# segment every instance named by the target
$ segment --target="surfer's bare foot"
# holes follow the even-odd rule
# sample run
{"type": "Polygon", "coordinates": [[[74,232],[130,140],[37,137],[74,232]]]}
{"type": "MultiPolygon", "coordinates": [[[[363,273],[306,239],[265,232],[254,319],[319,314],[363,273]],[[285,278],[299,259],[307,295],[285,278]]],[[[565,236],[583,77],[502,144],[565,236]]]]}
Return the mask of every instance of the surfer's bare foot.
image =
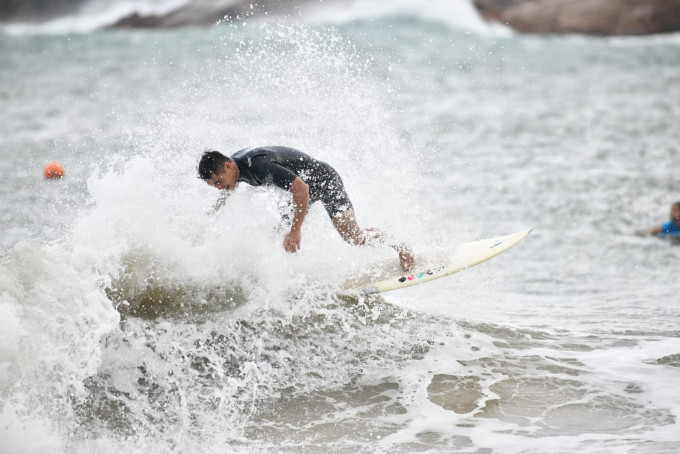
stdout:
{"type": "Polygon", "coordinates": [[[415,259],[412,251],[405,245],[400,245],[397,249],[401,266],[402,266],[403,271],[409,271],[415,268],[415,259]]]}

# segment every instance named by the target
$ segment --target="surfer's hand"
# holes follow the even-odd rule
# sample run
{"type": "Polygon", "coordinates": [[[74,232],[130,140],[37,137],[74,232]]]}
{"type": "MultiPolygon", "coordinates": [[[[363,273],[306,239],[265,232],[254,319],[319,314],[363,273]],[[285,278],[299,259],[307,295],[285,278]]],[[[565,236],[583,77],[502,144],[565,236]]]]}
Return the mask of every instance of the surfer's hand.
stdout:
{"type": "Polygon", "coordinates": [[[292,231],[288,233],[284,239],[283,246],[284,244],[284,249],[288,252],[296,252],[300,248],[301,240],[301,232],[297,231],[292,230],[292,231]]]}
{"type": "Polygon", "coordinates": [[[415,268],[415,259],[413,253],[408,246],[401,244],[397,249],[401,266],[402,266],[403,271],[409,271],[415,268]]]}
{"type": "Polygon", "coordinates": [[[225,203],[231,192],[227,190],[221,190],[218,198],[211,210],[208,214],[213,214],[217,212],[225,203]]]}

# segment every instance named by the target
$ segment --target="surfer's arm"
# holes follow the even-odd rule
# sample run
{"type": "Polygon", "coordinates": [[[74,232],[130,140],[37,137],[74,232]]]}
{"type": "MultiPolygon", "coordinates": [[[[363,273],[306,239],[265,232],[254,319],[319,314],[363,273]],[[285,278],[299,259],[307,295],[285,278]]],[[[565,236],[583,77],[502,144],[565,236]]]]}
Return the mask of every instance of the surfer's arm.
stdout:
{"type": "Polygon", "coordinates": [[[293,196],[293,209],[294,209],[291,229],[284,240],[284,248],[289,252],[295,252],[300,248],[301,238],[301,230],[304,219],[306,215],[309,202],[309,189],[307,184],[297,176],[290,186],[289,191],[293,196]]]}
{"type": "Polygon", "coordinates": [[[649,234],[654,235],[661,233],[663,231],[663,227],[661,226],[657,226],[648,231],[649,234]]]}
{"type": "Polygon", "coordinates": [[[227,198],[228,198],[232,191],[222,190],[215,203],[210,214],[216,213],[225,203],[227,198]]]}

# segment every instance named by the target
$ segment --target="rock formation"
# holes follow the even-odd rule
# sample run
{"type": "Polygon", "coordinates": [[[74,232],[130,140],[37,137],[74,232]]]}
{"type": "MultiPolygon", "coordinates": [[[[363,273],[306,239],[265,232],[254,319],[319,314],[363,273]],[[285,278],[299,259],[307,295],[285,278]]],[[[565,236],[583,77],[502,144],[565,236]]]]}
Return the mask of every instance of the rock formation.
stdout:
{"type": "Polygon", "coordinates": [[[17,20],[26,21],[36,21],[45,20],[75,11],[84,1],[84,0],[0,0],[0,21],[13,21],[17,20]]]}
{"type": "MultiPolygon", "coordinates": [[[[680,31],[680,0],[471,0],[484,19],[505,24],[519,32],[549,34],[575,33],[597,35],[637,35],[674,32],[680,31]]],[[[164,14],[148,15],[133,13],[118,20],[110,27],[117,28],[173,27],[190,26],[211,26],[219,21],[268,14],[295,14],[296,10],[313,3],[319,4],[319,0],[206,0],[190,0],[185,4],[164,14]]],[[[39,21],[75,12],[79,7],[87,4],[87,0],[0,0],[0,21],[39,21]]],[[[323,0],[327,2],[349,2],[354,0],[323,0]]]]}
{"type": "Polygon", "coordinates": [[[133,14],[123,18],[110,27],[115,28],[173,27],[190,26],[207,26],[216,24],[219,20],[232,20],[249,16],[282,13],[295,12],[295,9],[306,2],[305,0],[269,0],[253,2],[238,0],[194,0],[166,14],[145,16],[137,14],[133,14]]]}
{"type": "Polygon", "coordinates": [[[520,32],[551,34],[576,33],[596,35],[637,35],[675,32],[680,31],[680,0],[472,0],[483,18],[505,24],[520,32]]]}

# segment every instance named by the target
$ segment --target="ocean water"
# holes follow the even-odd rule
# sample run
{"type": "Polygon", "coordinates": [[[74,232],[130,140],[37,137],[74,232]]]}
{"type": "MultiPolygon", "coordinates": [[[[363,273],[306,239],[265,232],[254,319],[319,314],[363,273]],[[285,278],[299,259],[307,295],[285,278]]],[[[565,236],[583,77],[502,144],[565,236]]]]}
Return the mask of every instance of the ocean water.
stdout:
{"type": "Polygon", "coordinates": [[[680,282],[677,278],[680,246],[636,233],[667,221],[671,203],[680,199],[677,169],[680,159],[680,38],[676,35],[630,38],[523,36],[481,22],[468,3],[425,2],[390,5],[367,1],[342,8],[336,3],[285,18],[249,19],[208,29],[97,31],[101,15],[77,16],[38,26],[11,26],[0,35],[0,340],[0,451],[4,453],[352,453],[680,453],[680,282]],[[313,205],[305,222],[301,251],[293,255],[283,252],[278,210],[285,194],[241,185],[217,214],[208,214],[218,194],[195,177],[197,160],[206,147],[231,152],[261,143],[294,146],[332,164],[342,174],[361,225],[378,227],[411,245],[417,256],[463,242],[535,228],[519,246],[477,267],[428,284],[350,303],[335,296],[347,277],[395,254],[387,248],[356,248],[342,243],[322,208],[313,205]],[[50,160],[62,161],[67,175],[61,180],[44,181],[41,168],[50,160]]]}

